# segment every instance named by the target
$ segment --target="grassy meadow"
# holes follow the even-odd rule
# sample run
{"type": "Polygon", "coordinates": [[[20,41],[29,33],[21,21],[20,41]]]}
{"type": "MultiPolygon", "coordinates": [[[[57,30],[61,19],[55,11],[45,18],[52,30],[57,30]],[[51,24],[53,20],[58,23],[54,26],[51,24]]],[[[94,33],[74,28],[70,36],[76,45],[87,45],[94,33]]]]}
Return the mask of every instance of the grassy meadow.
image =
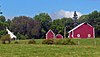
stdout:
{"type": "Polygon", "coordinates": [[[11,44],[1,44],[0,42],[0,57],[100,57],[100,39],[98,38],[94,39],[72,39],[73,41],[78,42],[78,45],[52,45],[42,44],[43,39],[35,39],[36,43],[37,44],[28,44],[28,41],[30,40],[16,40],[20,43],[18,44],[14,44],[15,40],[14,42],[13,40],[11,44]]]}

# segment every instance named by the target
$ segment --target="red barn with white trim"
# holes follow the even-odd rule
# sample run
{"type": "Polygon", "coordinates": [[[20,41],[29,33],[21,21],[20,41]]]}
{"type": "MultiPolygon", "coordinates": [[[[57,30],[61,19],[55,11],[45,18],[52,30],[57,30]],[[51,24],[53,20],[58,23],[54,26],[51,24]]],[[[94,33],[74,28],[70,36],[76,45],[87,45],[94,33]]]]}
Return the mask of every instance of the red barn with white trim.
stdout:
{"type": "Polygon", "coordinates": [[[94,27],[89,24],[84,22],[85,23],[82,23],[77,26],[68,32],[69,34],[69,36],[67,37],[72,38],[95,38],[95,32],[94,27]]]}
{"type": "Polygon", "coordinates": [[[56,37],[58,39],[63,39],[63,36],[61,34],[57,34],[56,37]]]}
{"type": "Polygon", "coordinates": [[[53,31],[51,30],[49,30],[46,34],[46,39],[51,39],[55,38],[55,35],[53,31]]]}

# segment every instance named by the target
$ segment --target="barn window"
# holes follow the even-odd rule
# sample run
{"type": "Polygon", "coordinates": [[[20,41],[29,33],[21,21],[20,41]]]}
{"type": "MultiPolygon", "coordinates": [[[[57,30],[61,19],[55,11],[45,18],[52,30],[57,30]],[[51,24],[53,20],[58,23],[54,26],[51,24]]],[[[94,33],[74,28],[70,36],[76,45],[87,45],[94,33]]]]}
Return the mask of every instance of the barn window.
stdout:
{"type": "Polygon", "coordinates": [[[89,39],[91,36],[91,34],[88,34],[89,39]]]}
{"type": "Polygon", "coordinates": [[[80,37],[80,34],[77,34],[77,37],[80,37]]]}

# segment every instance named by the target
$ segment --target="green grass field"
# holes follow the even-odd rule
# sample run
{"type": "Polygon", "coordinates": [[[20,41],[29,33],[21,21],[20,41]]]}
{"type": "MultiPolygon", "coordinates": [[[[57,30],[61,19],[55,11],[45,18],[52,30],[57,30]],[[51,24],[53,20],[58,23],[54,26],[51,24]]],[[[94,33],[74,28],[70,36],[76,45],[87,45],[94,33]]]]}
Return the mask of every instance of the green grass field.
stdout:
{"type": "Polygon", "coordinates": [[[36,40],[36,44],[27,44],[28,42],[28,40],[21,40],[17,41],[20,43],[18,44],[14,44],[14,40],[11,44],[0,44],[0,57],[100,57],[100,39],[98,38],[96,39],[73,39],[73,41],[79,42],[79,45],[50,45],[42,44],[40,43],[44,40],[40,39],[36,39],[35,42],[36,40]]]}

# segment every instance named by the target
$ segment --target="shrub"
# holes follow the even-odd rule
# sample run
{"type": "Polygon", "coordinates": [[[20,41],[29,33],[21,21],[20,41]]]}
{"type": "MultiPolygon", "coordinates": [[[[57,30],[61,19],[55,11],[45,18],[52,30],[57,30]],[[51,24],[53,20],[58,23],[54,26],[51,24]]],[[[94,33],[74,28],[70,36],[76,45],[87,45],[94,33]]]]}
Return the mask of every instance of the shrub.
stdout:
{"type": "Polygon", "coordinates": [[[72,39],[65,39],[62,44],[65,45],[77,45],[77,42],[76,44],[73,40],[72,42],[72,39]]]}
{"type": "Polygon", "coordinates": [[[54,40],[52,39],[45,39],[47,40],[43,40],[42,43],[43,44],[54,44],[54,40]]]}
{"type": "Polygon", "coordinates": [[[43,40],[42,43],[43,44],[47,44],[47,40],[43,40]]]}
{"type": "Polygon", "coordinates": [[[76,45],[78,44],[73,41],[71,40],[73,39],[46,39],[42,41],[42,44],[50,44],[63,45],[76,45]]]}
{"type": "Polygon", "coordinates": [[[14,44],[19,44],[19,42],[17,41],[15,41],[14,44]]]}
{"type": "Polygon", "coordinates": [[[54,44],[59,45],[61,45],[63,43],[62,39],[55,39],[54,44]]]}
{"type": "Polygon", "coordinates": [[[28,44],[36,44],[36,41],[32,39],[33,40],[29,40],[28,44]]]}
{"type": "Polygon", "coordinates": [[[62,45],[67,45],[68,44],[67,40],[64,40],[62,43],[62,45]]]}
{"type": "Polygon", "coordinates": [[[7,44],[6,43],[7,40],[9,44],[11,42],[11,38],[9,34],[7,34],[3,36],[2,35],[1,40],[3,44],[7,44]]]}
{"type": "Polygon", "coordinates": [[[30,38],[26,35],[23,35],[19,33],[17,35],[18,40],[19,39],[24,40],[28,38],[30,38]]]}

